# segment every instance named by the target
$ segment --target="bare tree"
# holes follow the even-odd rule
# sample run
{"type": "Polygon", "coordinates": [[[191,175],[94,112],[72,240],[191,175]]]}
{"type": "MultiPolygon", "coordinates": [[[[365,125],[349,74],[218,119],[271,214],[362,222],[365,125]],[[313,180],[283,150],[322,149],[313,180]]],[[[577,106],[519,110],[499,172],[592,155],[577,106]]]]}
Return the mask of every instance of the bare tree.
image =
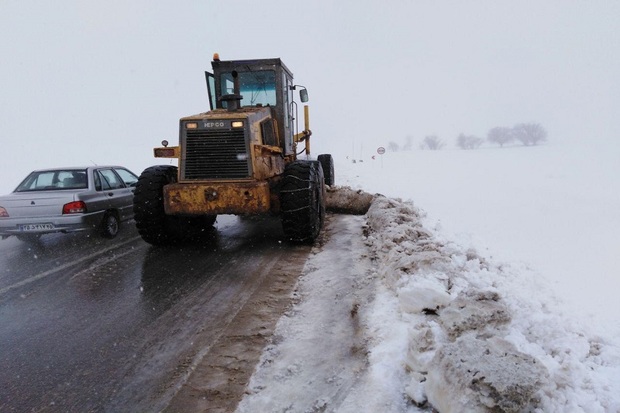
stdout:
{"type": "Polygon", "coordinates": [[[501,148],[505,144],[512,142],[515,138],[514,132],[512,128],[504,127],[495,127],[490,129],[487,136],[487,140],[490,142],[499,144],[501,148]]]}
{"type": "Polygon", "coordinates": [[[391,152],[395,152],[399,151],[399,146],[396,142],[390,141],[388,144],[388,148],[391,152]]]}
{"type": "Polygon", "coordinates": [[[546,141],[547,136],[547,132],[540,124],[536,123],[521,123],[513,126],[513,131],[515,139],[519,140],[522,144],[527,146],[534,145],[546,141]]]}
{"type": "Polygon", "coordinates": [[[411,151],[413,146],[413,138],[412,136],[408,136],[405,138],[405,142],[403,145],[402,150],[405,151],[411,151]]]}
{"type": "Polygon", "coordinates": [[[482,145],[483,139],[477,137],[472,135],[466,135],[462,133],[457,137],[457,146],[463,149],[476,149],[482,145]]]}
{"type": "Polygon", "coordinates": [[[425,137],[423,141],[420,145],[420,149],[423,149],[438,150],[444,147],[445,146],[444,142],[439,139],[436,135],[430,135],[425,137]]]}

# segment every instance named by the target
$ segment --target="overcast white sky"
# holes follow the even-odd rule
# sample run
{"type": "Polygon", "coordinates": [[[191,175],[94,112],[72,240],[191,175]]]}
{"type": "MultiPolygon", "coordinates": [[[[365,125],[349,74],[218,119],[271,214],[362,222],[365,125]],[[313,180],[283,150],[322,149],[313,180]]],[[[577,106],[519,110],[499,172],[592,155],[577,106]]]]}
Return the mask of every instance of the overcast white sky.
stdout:
{"type": "Polygon", "coordinates": [[[369,154],[389,141],[402,142],[408,135],[419,141],[427,134],[437,134],[451,146],[459,132],[485,137],[490,127],[535,121],[548,129],[550,141],[616,139],[620,136],[618,109],[620,105],[620,28],[620,2],[616,1],[359,1],[194,1],[154,2],[150,1],[0,0],[0,136],[3,152],[1,192],[6,194],[32,169],[73,164],[120,163],[140,173],[143,168],[159,162],[152,158],[152,148],[164,139],[177,143],[178,118],[208,109],[203,71],[209,69],[213,52],[219,52],[222,59],[281,57],[293,72],[297,82],[309,88],[314,151],[346,155],[355,148],[369,154]]]}

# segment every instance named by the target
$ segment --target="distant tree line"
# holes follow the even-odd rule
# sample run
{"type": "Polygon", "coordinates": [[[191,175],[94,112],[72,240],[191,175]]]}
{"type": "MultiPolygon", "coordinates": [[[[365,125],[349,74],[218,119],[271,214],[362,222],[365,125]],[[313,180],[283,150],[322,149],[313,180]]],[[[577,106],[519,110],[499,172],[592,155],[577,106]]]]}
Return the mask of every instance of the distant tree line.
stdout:
{"type": "Polygon", "coordinates": [[[438,136],[434,135],[430,135],[425,137],[421,144],[419,145],[420,149],[438,150],[442,149],[445,145],[445,144],[438,136]]]}
{"type": "MultiPolygon", "coordinates": [[[[427,135],[419,145],[419,148],[423,150],[427,149],[432,150],[438,150],[443,148],[446,144],[436,135],[427,135]]],[[[400,150],[405,151],[409,151],[413,149],[413,138],[410,136],[408,136],[405,143],[402,147],[397,143],[393,141],[390,141],[387,146],[389,151],[396,152],[400,150]]]]}
{"type": "Polygon", "coordinates": [[[480,138],[473,135],[466,135],[462,133],[457,137],[456,144],[458,145],[456,146],[462,149],[476,149],[480,147],[484,140],[480,138]]]}
{"type": "Polygon", "coordinates": [[[517,140],[526,146],[532,146],[547,140],[547,133],[543,126],[537,123],[520,123],[511,128],[505,127],[495,127],[488,131],[487,139],[489,142],[499,144],[501,148],[506,144],[517,140]]]}
{"type": "MultiPolygon", "coordinates": [[[[520,123],[512,127],[495,127],[489,130],[487,134],[487,141],[493,144],[498,144],[502,147],[507,144],[515,142],[519,142],[525,146],[534,146],[547,140],[547,133],[544,127],[538,123],[520,123]]],[[[473,135],[467,135],[461,132],[456,139],[456,146],[461,149],[469,150],[478,148],[484,143],[484,139],[473,135]]],[[[423,150],[439,150],[445,147],[445,142],[440,139],[437,135],[426,135],[418,147],[423,150]]],[[[392,152],[396,152],[400,150],[408,151],[413,149],[413,137],[407,136],[402,146],[393,141],[389,142],[387,146],[388,150],[392,152]]]]}

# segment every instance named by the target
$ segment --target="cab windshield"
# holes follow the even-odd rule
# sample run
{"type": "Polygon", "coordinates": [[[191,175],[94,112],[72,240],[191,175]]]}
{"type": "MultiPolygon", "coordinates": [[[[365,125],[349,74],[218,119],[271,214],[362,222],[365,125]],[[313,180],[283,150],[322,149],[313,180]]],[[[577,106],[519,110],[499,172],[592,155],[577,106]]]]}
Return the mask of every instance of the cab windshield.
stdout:
{"type": "MultiPolygon", "coordinates": [[[[242,72],[238,72],[239,92],[243,97],[241,101],[241,106],[254,106],[258,105],[267,106],[276,106],[276,80],[275,71],[268,70],[260,71],[256,71],[242,72]]],[[[221,75],[221,95],[234,94],[234,81],[231,73],[225,73],[221,75]]]]}

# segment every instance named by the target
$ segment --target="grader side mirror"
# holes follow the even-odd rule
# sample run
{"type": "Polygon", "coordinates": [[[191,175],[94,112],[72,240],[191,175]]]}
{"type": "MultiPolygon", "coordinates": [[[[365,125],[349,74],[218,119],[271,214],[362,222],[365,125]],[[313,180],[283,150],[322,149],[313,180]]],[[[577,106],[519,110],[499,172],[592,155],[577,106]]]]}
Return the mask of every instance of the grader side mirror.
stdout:
{"type": "Polygon", "coordinates": [[[308,93],[306,89],[301,89],[300,92],[300,99],[302,103],[308,102],[308,93]]]}

